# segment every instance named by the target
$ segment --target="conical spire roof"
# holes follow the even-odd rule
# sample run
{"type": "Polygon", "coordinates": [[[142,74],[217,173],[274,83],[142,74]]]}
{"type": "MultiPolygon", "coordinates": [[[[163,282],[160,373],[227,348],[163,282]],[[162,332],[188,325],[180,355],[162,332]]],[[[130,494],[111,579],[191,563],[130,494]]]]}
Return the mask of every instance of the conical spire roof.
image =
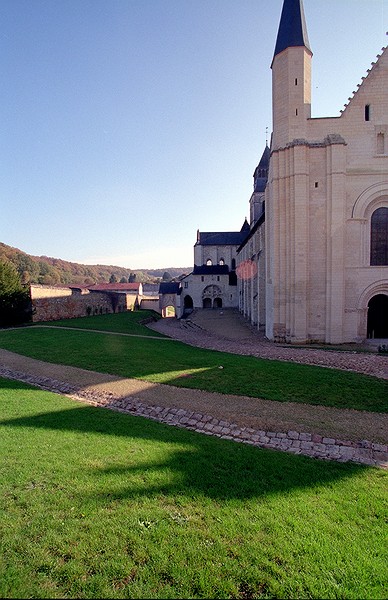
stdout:
{"type": "Polygon", "coordinates": [[[290,47],[303,46],[307,48],[311,52],[308,36],[304,13],[303,0],[284,0],[278,33],[274,54],[274,58],[285,49],[290,47]]]}
{"type": "Polygon", "coordinates": [[[267,144],[259,163],[255,170],[254,175],[254,192],[263,192],[265,189],[267,183],[270,157],[270,150],[267,144]]]}

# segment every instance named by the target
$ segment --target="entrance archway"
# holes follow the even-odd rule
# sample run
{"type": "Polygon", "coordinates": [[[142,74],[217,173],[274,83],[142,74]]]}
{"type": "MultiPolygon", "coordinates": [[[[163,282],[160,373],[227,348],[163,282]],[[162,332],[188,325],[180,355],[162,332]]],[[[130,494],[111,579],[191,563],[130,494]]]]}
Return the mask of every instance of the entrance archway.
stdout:
{"type": "Polygon", "coordinates": [[[211,298],[207,297],[203,299],[203,308],[212,308],[212,302],[211,298]]]}
{"type": "Polygon", "coordinates": [[[169,305],[162,309],[162,317],[165,318],[171,318],[176,316],[175,306],[169,305]]]}
{"type": "Polygon", "coordinates": [[[367,334],[368,339],[379,338],[388,338],[388,295],[382,294],[377,294],[371,298],[368,304],[367,334]]]}
{"type": "Polygon", "coordinates": [[[222,299],[217,297],[217,298],[214,299],[213,306],[215,308],[222,308],[222,299]]]}
{"type": "Polygon", "coordinates": [[[193,309],[193,300],[191,296],[190,295],[186,295],[184,298],[184,309],[193,309]]]}

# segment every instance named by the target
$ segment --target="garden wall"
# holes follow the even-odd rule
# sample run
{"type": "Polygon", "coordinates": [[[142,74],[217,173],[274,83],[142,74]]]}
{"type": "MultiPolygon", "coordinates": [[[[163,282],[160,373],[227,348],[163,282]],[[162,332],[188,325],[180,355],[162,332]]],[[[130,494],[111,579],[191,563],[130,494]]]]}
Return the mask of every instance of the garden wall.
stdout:
{"type": "Polygon", "coordinates": [[[57,320],[60,319],[68,319],[93,315],[120,312],[127,310],[127,294],[112,292],[96,292],[85,289],[74,289],[65,287],[61,287],[37,285],[32,285],[30,289],[33,313],[33,322],[57,320]]]}

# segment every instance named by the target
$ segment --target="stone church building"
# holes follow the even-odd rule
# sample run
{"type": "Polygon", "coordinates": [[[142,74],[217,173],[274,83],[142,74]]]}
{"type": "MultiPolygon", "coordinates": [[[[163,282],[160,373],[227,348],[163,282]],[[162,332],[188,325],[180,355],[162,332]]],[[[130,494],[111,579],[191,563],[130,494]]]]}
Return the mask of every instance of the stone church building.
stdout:
{"type": "MultiPolygon", "coordinates": [[[[284,0],[272,64],[272,87],[273,129],[270,148],[266,148],[254,177],[254,190],[250,203],[250,225],[244,228],[244,237],[236,247],[233,265],[220,255],[216,247],[199,257],[192,275],[208,265],[235,267],[237,276],[237,294],[229,295],[250,322],[265,330],[267,338],[274,341],[295,343],[318,342],[333,344],[363,341],[367,338],[388,338],[388,50],[384,47],[338,117],[311,118],[312,54],[306,25],[302,0],[284,0]]],[[[200,234],[198,243],[203,241],[202,248],[206,248],[206,234],[200,234]]]]}

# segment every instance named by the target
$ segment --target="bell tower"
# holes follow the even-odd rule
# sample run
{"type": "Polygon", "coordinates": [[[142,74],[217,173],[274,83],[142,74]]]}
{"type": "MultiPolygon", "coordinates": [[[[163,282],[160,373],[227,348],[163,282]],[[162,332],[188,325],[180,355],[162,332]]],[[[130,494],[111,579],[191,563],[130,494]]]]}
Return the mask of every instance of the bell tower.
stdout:
{"type": "Polygon", "coordinates": [[[273,129],[272,150],[283,147],[295,139],[302,139],[306,137],[306,122],[311,116],[311,63],[312,53],[309,42],[305,20],[303,5],[303,0],[284,0],[272,66],[273,129]]]}

